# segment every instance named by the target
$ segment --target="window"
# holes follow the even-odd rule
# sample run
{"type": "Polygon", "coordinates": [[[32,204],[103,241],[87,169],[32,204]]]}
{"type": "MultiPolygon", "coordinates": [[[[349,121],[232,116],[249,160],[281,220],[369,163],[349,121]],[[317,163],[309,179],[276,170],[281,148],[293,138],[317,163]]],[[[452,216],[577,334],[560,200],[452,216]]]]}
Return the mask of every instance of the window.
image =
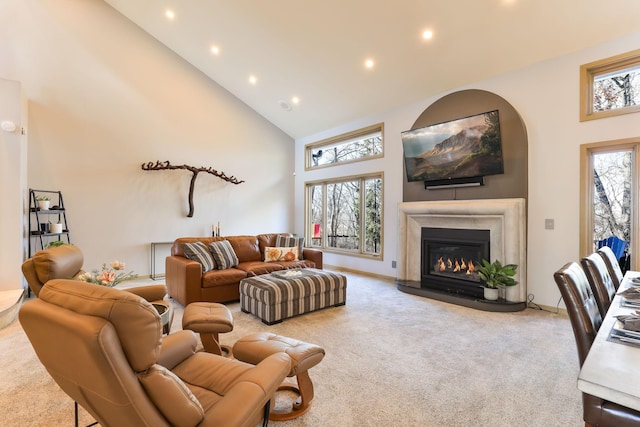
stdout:
{"type": "Polygon", "coordinates": [[[310,246],[334,251],[367,256],[378,257],[382,255],[382,212],[383,198],[382,194],[383,178],[382,173],[329,180],[319,182],[307,183],[306,188],[307,211],[306,220],[306,241],[310,246]]]}
{"type": "Polygon", "coordinates": [[[626,140],[583,145],[581,149],[581,252],[581,257],[596,251],[598,241],[614,236],[627,242],[628,253],[632,255],[632,266],[636,265],[637,257],[636,245],[638,241],[637,235],[640,228],[637,203],[634,189],[638,179],[638,151],[640,147],[640,140],[626,140]]]}
{"type": "Polygon", "coordinates": [[[621,55],[581,66],[580,75],[581,96],[580,101],[580,120],[582,121],[630,113],[640,111],[640,50],[621,55]]]}
{"type": "Polygon", "coordinates": [[[372,126],[325,140],[310,144],[305,147],[306,163],[306,170],[343,163],[366,160],[383,156],[383,124],[378,124],[372,126]]]}

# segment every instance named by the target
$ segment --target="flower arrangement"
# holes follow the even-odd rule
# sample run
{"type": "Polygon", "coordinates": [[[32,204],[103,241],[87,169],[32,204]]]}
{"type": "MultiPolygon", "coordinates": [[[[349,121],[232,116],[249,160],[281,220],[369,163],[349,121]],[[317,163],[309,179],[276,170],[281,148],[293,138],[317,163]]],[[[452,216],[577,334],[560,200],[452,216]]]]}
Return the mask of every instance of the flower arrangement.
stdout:
{"type": "Polygon", "coordinates": [[[122,281],[132,279],[138,276],[132,272],[124,273],[125,263],[115,260],[108,264],[103,264],[102,269],[95,269],[90,272],[86,272],[78,277],[79,280],[104,286],[113,287],[122,281]]]}

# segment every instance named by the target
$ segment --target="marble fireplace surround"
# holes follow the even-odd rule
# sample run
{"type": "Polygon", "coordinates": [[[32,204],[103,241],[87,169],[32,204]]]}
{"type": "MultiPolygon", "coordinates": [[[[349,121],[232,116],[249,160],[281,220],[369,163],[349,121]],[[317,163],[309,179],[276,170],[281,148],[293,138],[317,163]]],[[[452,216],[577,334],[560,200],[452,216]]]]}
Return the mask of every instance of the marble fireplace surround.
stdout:
{"type": "Polygon", "coordinates": [[[515,279],[519,282],[517,286],[507,287],[506,298],[508,302],[525,302],[527,297],[526,272],[526,224],[525,199],[521,198],[505,199],[462,200],[446,201],[406,202],[398,204],[398,246],[397,281],[421,282],[421,231],[422,227],[490,230],[490,244],[491,262],[498,258],[501,262],[517,264],[518,268],[515,279]]]}

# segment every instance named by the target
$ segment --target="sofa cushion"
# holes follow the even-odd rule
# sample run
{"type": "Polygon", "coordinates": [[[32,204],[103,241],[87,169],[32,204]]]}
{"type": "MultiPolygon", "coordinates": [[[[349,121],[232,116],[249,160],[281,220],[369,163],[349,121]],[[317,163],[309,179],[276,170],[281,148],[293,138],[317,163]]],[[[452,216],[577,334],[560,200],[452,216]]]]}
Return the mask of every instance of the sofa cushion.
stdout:
{"type": "Polygon", "coordinates": [[[299,253],[297,245],[292,247],[269,247],[265,248],[265,262],[286,261],[295,261],[299,260],[299,253]]]}
{"type": "Polygon", "coordinates": [[[240,262],[257,261],[262,261],[262,255],[257,236],[244,235],[242,236],[236,236],[228,237],[227,239],[231,244],[240,262]]]}
{"type": "Polygon", "coordinates": [[[213,242],[209,244],[209,247],[217,268],[221,270],[230,268],[238,265],[239,261],[234,251],[234,249],[231,245],[229,241],[224,240],[217,242],[213,242]]]}
{"type": "Polygon", "coordinates": [[[240,283],[238,282],[247,277],[247,273],[245,271],[235,268],[230,268],[223,270],[213,270],[204,274],[202,278],[202,287],[207,288],[235,284],[240,283]]]}
{"type": "Polygon", "coordinates": [[[298,255],[299,253],[298,259],[302,259],[303,255],[304,237],[295,237],[291,235],[284,234],[280,234],[276,236],[275,247],[289,247],[298,246],[298,255]]]}
{"type": "Polygon", "coordinates": [[[182,249],[185,255],[185,257],[191,260],[199,262],[201,264],[203,273],[210,271],[217,267],[213,257],[211,253],[207,247],[203,242],[192,242],[190,243],[182,243],[182,249]]]}
{"type": "Polygon", "coordinates": [[[290,261],[291,262],[283,261],[279,261],[278,264],[282,266],[284,269],[303,268],[316,268],[316,264],[315,262],[308,259],[304,259],[306,260],[290,261]]]}
{"type": "Polygon", "coordinates": [[[243,262],[238,264],[235,268],[245,271],[247,274],[247,276],[266,274],[270,273],[274,271],[278,271],[284,269],[280,263],[257,261],[250,261],[248,262],[243,262]]]}

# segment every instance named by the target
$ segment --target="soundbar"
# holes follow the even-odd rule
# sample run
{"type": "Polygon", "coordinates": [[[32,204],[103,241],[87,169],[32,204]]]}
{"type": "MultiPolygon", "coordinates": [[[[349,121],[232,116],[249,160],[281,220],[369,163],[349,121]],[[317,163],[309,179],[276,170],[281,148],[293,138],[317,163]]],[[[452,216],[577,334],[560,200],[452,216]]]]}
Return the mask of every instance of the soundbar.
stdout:
{"type": "Polygon", "coordinates": [[[484,185],[484,176],[478,176],[476,177],[455,178],[445,179],[424,181],[425,189],[429,190],[449,188],[462,187],[479,186],[484,185]]]}

